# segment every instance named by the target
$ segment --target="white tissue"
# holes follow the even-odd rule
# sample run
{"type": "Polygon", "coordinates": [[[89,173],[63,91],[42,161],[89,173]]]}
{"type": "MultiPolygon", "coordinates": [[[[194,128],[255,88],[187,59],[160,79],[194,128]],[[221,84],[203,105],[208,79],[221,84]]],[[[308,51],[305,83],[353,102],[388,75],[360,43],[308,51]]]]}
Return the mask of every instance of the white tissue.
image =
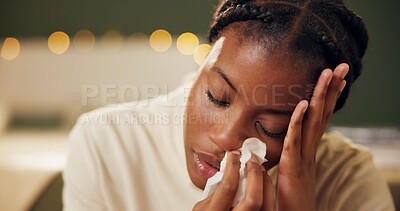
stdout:
{"type": "MultiPolygon", "coordinates": [[[[251,158],[251,151],[257,156],[259,160],[259,164],[261,164],[268,160],[265,159],[266,151],[266,146],[263,142],[256,138],[249,138],[244,141],[243,146],[239,149],[241,152],[241,156],[240,160],[241,164],[240,169],[240,175],[239,186],[232,206],[234,206],[245,197],[246,182],[245,165],[247,161],[251,158]]],[[[224,172],[227,156],[226,152],[225,155],[220,165],[220,171],[215,174],[215,175],[207,180],[206,186],[204,190],[204,198],[206,198],[213,194],[216,190],[222,178],[224,172]]]]}

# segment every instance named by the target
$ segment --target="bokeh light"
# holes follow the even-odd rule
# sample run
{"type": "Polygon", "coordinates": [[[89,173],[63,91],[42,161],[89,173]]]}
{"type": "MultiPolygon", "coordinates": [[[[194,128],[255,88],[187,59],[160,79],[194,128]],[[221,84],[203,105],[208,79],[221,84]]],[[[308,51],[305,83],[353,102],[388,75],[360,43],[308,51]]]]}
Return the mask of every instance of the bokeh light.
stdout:
{"type": "Polygon", "coordinates": [[[181,34],[178,38],[176,43],[178,51],[185,55],[192,55],[197,47],[199,46],[199,41],[198,37],[195,34],[188,32],[181,34]]]}
{"type": "Polygon", "coordinates": [[[111,31],[107,31],[102,37],[100,43],[101,41],[101,47],[108,51],[113,52],[119,51],[122,47],[124,43],[124,38],[121,34],[120,32],[113,30],[109,30],[111,31]]]}
{"type": "Polygon", "coordinates": [[[171,47],[172,43],[172,38],[171,34],[167,31],[162,29],[158,29],[151,34],[150,39],[150,44],[153,50],[157,51],[158,52],[164,52],[168,50],[171,47]]]}
{"type": "Polygon", "coordinates": [[[19,54],[20,50],[20,46],[19,41],[15,38],[10,37],[6,38],[3,44],[1,52],[1,57],[6,60],[10,60],[10,61],[16,58],[19,54]]]}
{"type": "Polygon", "coordinates": [[[147,42],[149,38],[148,37],[146,34],[139,32],[135,32],[137,33],[134,33],[127,38],[127,42],[130,44],[133,44],[137,42],[147,42]]]}
{"type": "Polygon", "coordinates": [[[56,54],[62,54],[69,48],[70,42],[69,36],[64,32],[60,31],[58,31],[51,34],[48,39],[48,46],[51,51],[56,54]]]}
{"type": "Polygon", "coordinates": [[[75,49],[81,52],[88,52],[93,49],[93,48],[95,44],[95,37],[93,33],[87,30],[79,30],[75,35],[73,39],[73,42],[75,49]]]}
{"type": "Polygon", "coordinates": [[[209,52],[210,52],[211,48],[212,47],[208,44],[201,44],[196,48],[194,53],[193,55],[195,62],[199,65],[201,65],[209,52]]]}

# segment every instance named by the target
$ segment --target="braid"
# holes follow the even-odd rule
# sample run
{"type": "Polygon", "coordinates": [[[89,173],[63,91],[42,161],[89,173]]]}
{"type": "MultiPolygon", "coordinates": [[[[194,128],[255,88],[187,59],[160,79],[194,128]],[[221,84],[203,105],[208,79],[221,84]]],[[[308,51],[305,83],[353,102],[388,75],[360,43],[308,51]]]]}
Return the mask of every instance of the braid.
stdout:
{"type": "Polygon", "coordinates": [[[352,41],[356,44],[355,48],[357,49],[357,53],[349,53],[350,57],[351,57],[348,63],[351,65],[352,74],[350,74],[351,78],[347,80],[352,82],[344,88],[343,93],[345,94],[339,98],[338,102],[339,102],[335,108],[335,111],[339,109],[343,106],[349,94],[351,84],[361,75],[362,68],[362,64],[361,59],[365,54],[368,44],[369,37],[364,23],[361,17],[356,15],[353,11],[349,10],[343,5],[338,5],[337,10],[337,15],[341,20],[343,24],[342,25],[346,27],[347,31],[352,35],[352,41]],[[341,106],[339,108],[337,106],[341,106]]]}
{"type": "Polygon", "coordinates": [[[233,0],[226,0],[225,2],[221,2],[221,3],[217,8],[215,13],[213,17],[214,18],[213,21],[215,21],[215,18],[219,16],[219,14],[223,13],[225,11],[234,3],[233,0]]]}
{"type": "Polygon", "coordinates": [[[333,70],[337,64],[343,63],[347,63],[350,67],[349,72],[345,77],[346,82],[347,82],[345,87],[342,92],[335,106],[334,111],[335,112],[343,107],[349,95],[350,89],[349,89],[354,81],[354,76],[355,78],[354,72],[358,72],[360,71],[355,71],[353,64],[349,58],[344,54],[342,49],[337,46],[333,37],[329,37],[328,35],[322,35],[321,40],[327,54],[330,54],[330,58],[328,62],[328,66],[333,70]]]}
{"type": "MultiPolygon", "coordinates": [[[[260,36],[272,39],[281,36],[287,30],[291,28],[291,24],[293,23],[296,16],[300,13],[300,9],[285,4],[283,5],[272,2],[268,2],[262,5],[259,5],[250,2],[243,4],[231,4],[224,10],[220,13],[216,14],[210,27],[208,40],[212,43],[217,39],[218,39],[222,31],[229,25],[236,22],[253,21],[253,23],[248,26],[257,31],[260,36]]],[[[224,3],[221,7],[225,7],[224,3]]]]}
{"type": "Polygon", "coordinates": [[[222,30],[229,25],[234,22],[253,20],[257,20],[258,19],[268,23],[272,21],[272,13],[268,12],[266,7],[259,7],[253,4],[239,4],[237,5],[232,5],[222,12],[220,16],[218,17],[218,21],[216,21],[211,25],[209,35],[209,40],[211,43],[215,41],[222,30]]]}
{"type": "Polygon", "coordinates": [[[361,58],[363,57],[366,51],[368,44],[369,36],[368,38],[368,33],[366,29],[365,24],[360,16],[356,15],[353,11],[349,10],[343,5],[338,5],[337,10],[339,18],[342,20],[343,24],[352,35],[354,37],[354,41],[357,42],[358,50],[358,57],[361,58]]]}
{"type": "Polygon", "coordinates": [[[214,19],[218,18],[219,14],[221,14],[225,12],[228,8],[238,4],[245,4],[243,3],[250,1],[248,0],[227,0],[225,1],[221,1],[220,5],[218,6],[217,7],[216,11],[213,17],[213,22],[216,22],[216,20],[214,19]]]}
{"type": "MultiPolygon", "coordinates": [[[[209,32],[209,40],[212,44],[221,36],[221,32],[231,24],[237,22],[245,22],[246,30],[243,31],[243,37],[248,37],[257,38],[261,40],[268,40],[270,46],[272,41],[277,40],[279,44],[283,44],[292,54],[293,58],[307,60],[311,65],[322,64],[332,69],[339,64],[344,62],[349,64],[350,70],[345,79],[347,83],[338,100],[334,110],[335,112],[342,108],[349,94],[351,86],[361,73],[362,67],[361,60],[366,51],[368,42],[368,34],[361,17],[357,16],[354,12],[346,8],[341,0],[308,0],[310,1],[296,0],[226,0],[221,3],[213,17],[209,32]]],[[[317,80],[323,67],[320,67],[310,73],[312,82],[317,80]]]]}
{"type": "Polygon", "coordinates": [[[361,60],[365,53],[368,41],[368,34],[362,19],[350,10],[348,10],[342,2],[324,1],[320,2],[316,2],[310,5],[310,11],[322,21],[327,28],[320,31],[330,32],[329,34],[319,33],[315,32],[321,37],[321,44],[324,48],[325,52],[327,55],[327,65],[332,69],[339,64],[344,62],[349,64],[350,68],[349,72],[346,76],[345,79],[347,83],[338,100],[334,110],[335,112],[343,107],[349,94],[351,85],[361,75],[362,65],[361,60]]]}
{"type": "Polygon", "coordinates": [[[352,54],[353,67],[354,71],[353,72],[354,81],[361,74],[362,66],[361,59],[365,54],[368,44],[369,37],[364,23],[361,17],[357,16],[353,11],[349,10],[343,5],[339,5],[336,11],[338,16],[347,30],[352,36],[352,41],[356,44],[355,49],[357,49],[357,54],[352,54]]]}

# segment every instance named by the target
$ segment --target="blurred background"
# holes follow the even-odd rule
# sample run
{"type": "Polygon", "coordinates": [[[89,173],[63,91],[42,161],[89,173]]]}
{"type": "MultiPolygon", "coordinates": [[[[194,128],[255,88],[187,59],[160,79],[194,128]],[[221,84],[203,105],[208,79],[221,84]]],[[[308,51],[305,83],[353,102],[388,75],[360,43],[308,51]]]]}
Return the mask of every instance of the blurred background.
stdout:
{"type": "MultiPolygon", "coordinates": [[[[0,210],[61,210],[61,182],[60,171],[64,168],[68,149],[68,133],[81,113],[106,105],[147,98],[167,93],[195,72],[210,49],[206,37],[209,22],[217,0],[195,1],[172,0],[166,1],[118,0],[114,1],[98,0],[61,0],[57,1],[43,0],[24,1],[20,0],[0,0],[0,210]],[[144,87],[152,92],[143,92],[144,87]]],[[[364,72],[353,88],[345,107],[334,116],[330,129],[338,130],[355,141],[368,147],[375,156],[375,161],[389,183],[397,204],[400,200],[400,70],[400,60],[398,51],[400,47],[400,1],[395,0],[377,1],[347,0],[345,4],[365,19],[370,36],[369,48],[364,60],[364,72]]]]}

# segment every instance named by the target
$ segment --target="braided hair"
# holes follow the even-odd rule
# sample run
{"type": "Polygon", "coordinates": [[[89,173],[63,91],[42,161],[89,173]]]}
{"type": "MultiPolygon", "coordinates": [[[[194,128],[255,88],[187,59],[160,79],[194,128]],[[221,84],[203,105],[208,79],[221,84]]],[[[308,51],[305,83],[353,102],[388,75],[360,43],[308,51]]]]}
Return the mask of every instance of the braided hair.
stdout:
{"type": "Polygon", "coordinates": [[[336,104],[334,111],[335,112],[342,108],[349,94],[351,86],[361,73],[362,69],[362,65],[361,61],[367,48],[368,40],[368,34],[363,19],[347,8],[341,0],[222,0],[218,6],[213,16],[208,37],[210,42],[213,43],[219,38],[224,30],[229,27],[238,27],[236,23],[240,22],[245,30],[241,30],[245,38],[250,37],[254,39],[268,41],[269,48],[273,48],[279,46],[284,46],[291,54],[295,58],[301,58],[305,61],[315,64],[321,63],[319,67],[314,69],[308,73],[311,77],[312,81],[316,82],[323,68],[326,67],[333,69],[340,63],[347,63],[350,67],[349,73],[345,76],[346,84],[336,104]]]}

